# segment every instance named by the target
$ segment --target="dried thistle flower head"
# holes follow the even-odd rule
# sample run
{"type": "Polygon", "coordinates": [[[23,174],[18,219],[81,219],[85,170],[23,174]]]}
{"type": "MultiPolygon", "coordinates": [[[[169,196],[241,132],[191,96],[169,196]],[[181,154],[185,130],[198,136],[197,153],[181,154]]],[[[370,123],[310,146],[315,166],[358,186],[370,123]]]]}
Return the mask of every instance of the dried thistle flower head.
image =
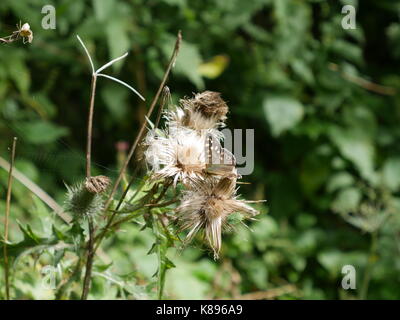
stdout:
{"type": "Polygon", "coordinates": [[[214,118],[215,120],[224,121],[228,112],[228,107],[224,100],[221,98],[220,93],[211,91],[203,91],[205,92],[195,94],[194,98],[185,100],[181,100],[182,105],[196,112],[200,112],[204,117],[209,118],[214,118]]]}
{"type": "Polygon", "coordinates": [[[239,200],[236,195],[236,179],[226,178],[217,179],[213,178],[202,181],[196,181],[192,190],[185,191],[181,204],[176,209],[178,222],[180,225],[180,230],[190,230],[185,241],[191,241],[198,232],[203,232],[203,233],[214,253],[214,258],[218,258],[219,253],[222,241],[221,236],[223,229],[229,227],[227,219],[231,214],[238,212],[244,214],[245,217],[251,217],[257,215],[259,212],[248,205],[249,201],[239,200]]]}
{"type": "Polygon", "coordinates": [[[23,40],[24,45],[26,42],[31,43],[33,40],[33,33],[28,23],[23,23],[25,24],[21,25],[21,21],[17,26],[17,30],[15,31],[10,35],[6,37],[2,38],[0,38],[0,42],[10,43],[15,41],[19,39],[21,37],[23,40]]]}
{"type": "Polygon", "coordinates": [[[209,91],[195,94],[193,98],[185,99],[180,99],[180,105],[181,107],[170,113],[168,117],[172,120],[171,122],[181,126],[187,127],[196,130],[212,129],[223,126],[226,119],[226,115],[228,111],[228,107],[224,100],[220,97],[220,93],[209,91]]]}
{"type": "Polygon", "coordinates": [[[200,136],[195,132],[186,130],[182,130],[179,134],[170,135],[166,134],[163,136],[159,135],[154,132],[150,132],[147,136],[145,142],[147,148],[144,154],[146,159],[147,163],[151,165],[154,172],[153,179],[172,178],[175,186],[178,181],[185,183],[189,182],[193,179],[202,179],[206,167],[205,142],[205,136],[200,136]]]}
{"type": "Polygon", "coordinates": [[[102,175],[91,177],[86,178],[85,183],[85,189],[91,193],[98,194],[103,192],[107,189],[111,182],[109,178],[105,176],[102,175]]]}
{"type": "Polygon", "coordinates": [[[31,29],[30,30],[30,26],[28,23],[24,23],[20,28],[19,31],[19,35],[23,38],[23,42],[26,43],[26,39],[25,41],[26,38],[28,42],[31,43],[33,39],[33,33],[31,29]]]}

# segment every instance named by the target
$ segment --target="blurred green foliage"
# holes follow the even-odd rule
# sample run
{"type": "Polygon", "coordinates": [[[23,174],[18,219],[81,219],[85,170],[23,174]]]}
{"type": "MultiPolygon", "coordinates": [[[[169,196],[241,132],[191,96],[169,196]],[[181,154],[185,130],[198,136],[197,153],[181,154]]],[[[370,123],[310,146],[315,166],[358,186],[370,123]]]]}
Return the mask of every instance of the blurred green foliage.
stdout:
{"type": "MultiPolygon", "coordinates": [[[[242,294],[266,290],[291,284],[295,289],[276,298],[330,299],[349,298],[399,299],[400,245],[399,189],[400,185],[400,76],[397,71],[400,66],[400,3],[394,1],[253,0],[206,0],[202,1],[170,0],[95,0],[91,1],[1,0],[0,5],[0,36],[10,35],[18,21],[29,22],[34,33],[33,44],[12,43],[0,45],[0,156],[8,158],[7,149],[15,135],[19,138],[16,167],[62,203],[65,190],[63,183],[73,184],[84,175],[85,127],[90,85],[90,67],[74,35],[79,34],[88,46],[98,66],[129,50],[128,58],[107,72],[135,86],[150,102],[160,82],[178,31],[182,30],[184,42],[168,85],[175,100],[204,89],[220,91],[230,106],[229,128],[255,128],[255,172],[244,179],[253,184],[241,186],[241,192],[251,199],[267,199],[268,213],[263,206],[262,213],[249,229],[240,226],[236,232],[225,236],[221,261],[214,262],[209,254],[195,246],[169,255],[177,267],[167,272],[167,297],[192,299],[223,297],[238,297],[242,294]],[[41,7],[52,3],[57,9],[56,30],[41,29],[41,7]],[[346,3],[357,7],[357,28],[346,30],[341,27],[341,9],[346,3]],[[343,290],[341,268],[348,263],[355,266],[357,273],[357,290],[343,290]]],[[[104,299],[153,297],[154,273],[157,268],[156,255],[147,255],[153,243],[152,236],[133,223],[127,225],[103,246],[104,252],[115,262],[111,265],[96,263],[92,298],[104,299]]],[[[124,88],[106,79],[99,79],[96,105],[93,149],[96,172],[115,177],[122,154],[116,151],[116,142],[132,140],[146,111],[146,105],[124,88]]],[[[59,236],[51,227],[54,214],[15,180],[11,218],[11,241],[46,238],[49,243],[59,236]],[[18,229],[17,220],[32,224],[32,230],[18,229]]],[[[15,296],[19,298],[54,298],[52,291],[42,288],[41,265],[59,264],[53,248],[39,258],[34,253],[20,258],[13,276],[15,296]]],[[[7,172],[0,170],[0,212],[4,213],[7,172]]],[[[4,282],[1,277],[0,286],[2,295],[4,282]]],[[[68,269],[68,262],[59,267],[68,269]]]]}

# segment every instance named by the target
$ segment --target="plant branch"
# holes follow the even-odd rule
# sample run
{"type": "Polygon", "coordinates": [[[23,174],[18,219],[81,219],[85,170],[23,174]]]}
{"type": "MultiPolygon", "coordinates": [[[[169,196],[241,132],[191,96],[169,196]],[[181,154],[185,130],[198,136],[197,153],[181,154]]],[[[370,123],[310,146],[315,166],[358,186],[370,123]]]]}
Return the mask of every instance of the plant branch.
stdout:
{"type": "Polygon", "coordinates": [[[86,269],[84,279],[83,291],[82,292],[81,300],[87,300],[87,297],[90,289],[91,279],[91,275],[92,271],[94,254],[95,254],[94,247],[94,229],[93,218],[89,215],[88,217],[89,235],[88,247],[87,252],[86,269]]]}
{"type": "Polygon", "coordinates": [[[359,76],[353,75],[349,73],[342,71],[339,70],[339,66],[337,64],[333,63],[329,63],[329,69],[336,72],[339,72],[342,77],[348,81],[353,83],[367,90],[383,95],[387,95],[392,96],[396,94],[396,89],[392,87],[384,86],[370,81],[363,78],[359,76]]]}
{"type": "MultiPolygon", "coordinates": [[[[107,210],[118,187],[133,155],[139,142],[141,139],[146,127],[146,118],[144,120],[138,134],[135,139],[132,145],[125,161],[119,173],[118,177],[113,186],[113,188],[106,202],[105,206],[105,210],[107,210]]],[[[168,66],[162,80],[157,92],[151,104],[148,113],[146,115],[149,119],[156,105],[163,88],[168,78],[170,72],[175,63],[180,48],[182,37],[181,33],[179,30],[173,53],[168,66]]]]}
{"type": "Polygon", "coordinates": [[[9,220],[10,210],[11,198],[12,182],[13,170],[15,158],[15,154],[17,138],[14,137],[12,146],[11,155],[11,159],[9,171],[7,188],[6,203],[5,221],[4,234],[4,241],[3,250],[4,258],[5,280],[5,292],[6,300],[10,299],[9,271],[9,265],[7,247],[9,227],[9,220]]]}
{"type": "Polygon", "coordinates": [[[91,92],[89,110],[88,120],[87,127],[87,139],[86,160],[86,176],[88,179],[91,175],[91,160],[92,138],[92,133],[93,121],[94,109],[95,95],[97,78],[97,74],[93,72],[92,76],[91,87],[91,92]]]}
{"type": "Polygon", "coordinates": [[[122,81],[118,79],[108,75],[103,74],[99,73],[104,70],[116,62],[126,57],[128,53],[114,59],[105,64],[101,67],[96,70],[95,69],[92,59],[88,50],[81,38],[77,35],[78,40],[82,46],[89,60],[91,67],[92,72],[91,93],[90,101],[88,122],[87,129],[88,132],[87,137],[86,162],[86,177],[91,177],[91,157],[92,135],[92,128],[94,109],[95,94],[97,77],[98,76],[104,77],[110,79],[119,83],[127,87],[140,97],[141,99],[145,100],[143,96],[139,92],[129,85],[122,81]]]}
{"type": "Polygon", "coordinates": [[[144,101],[145,101],[145,98],[135,89],[131,86],[124,82],[114,77],[104,74],[98,73],[97,75],[101,77],[104,77],[112,80],[123,85],[128,88],[136,94],[144,101]]]}
{"type": "Polygon", "coordinates": [[[98,74],[102,71],[109,67],[110,66],[114,63],[124,58],[128,55],[127,51],[125,54],[119,57],[112,60],[104,65],[98,69],[97,69],[95,73],[98,74]]]}
{"type": "MultiPolygon", "coordinates": [[[[107,211],[123,177],[130,161],[135,151],[138,144],[141,139],[146,127],[146,118],[144,120],[138,134],[135,139],[133,143],[122,167],[110,193],[105,203],[105,211],[107,211]]],[[[179,30],[177,37],[175,45],[171,58],[160,85],[154,98],[153,99],[146,117],[150,118],[167,80],[171,70],[175,63],[180,47],[182,39],[181,33],[179,30]]],[[[97,245],[96,243],[95,251],[99,246],[102,240],[106,234],[116,214],[116,210],[109,218],[107,223],[98,238],[97,245]]],[[[124,198],[127,193],[127,187],[124,192],[124,196],[120,199],[119,203],[121,204],[124,198]]],[[[136,177],[133,176],[128,186],[129,188],[132,184],[132,180],[136,177]]]]}
{"type": "MultiPolygon", "coordinates": [[[[127,87],[137,94],[140,98],[144,99],[135,89],[124,82],[108,75],[101,74],[99,73],[116,62],[126,57],[127,53],[110,61],[95,71],[94,65],[88,50],[79,36],[77,35],[78,40],[84,49],[90,63],[92,72],[91,91],[89,110],[87,129],[86,165],[86,178],[91,178],[91,162],[92,140],[93,117],[94,113],[94,107],[96,88],[97,76],[105,77],[117,82],[127,87]]],[[[89,237],[87,248],[88,253],[87,254],[86,268],[85,273],[83,290],[81,299],[86,300],[90,288],[91,280],[91,275],[93,263],[93,259],[95,254],[94,245],[95,231],[92,217],[88,215],[89,237]]]]}

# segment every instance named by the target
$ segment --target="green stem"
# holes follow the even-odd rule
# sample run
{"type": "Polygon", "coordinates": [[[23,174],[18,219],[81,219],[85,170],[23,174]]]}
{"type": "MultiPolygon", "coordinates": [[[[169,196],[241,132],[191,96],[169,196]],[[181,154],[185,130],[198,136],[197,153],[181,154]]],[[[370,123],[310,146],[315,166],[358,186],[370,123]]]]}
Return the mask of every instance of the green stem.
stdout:
{"type": "Polygon", "coordinates": [[[157,246],[158,270],[157,277],[158,275],[157,284],[157,298],[158,300],[162,300],[164,287],[165,283],[165,276],[166,272],[165,267],[163,262],[165,253],[162,247],[162,241],[160,238],[160,230],[157,219],[156,218],[153,222],[154,234],[155,232],[158,239],[157,240],[158,243],[157,246]]]}
{"type": "Polygon", "coordinates": [[[80,258],[79,258],[75,267],[71,275],[67,281],[62,285],[60,287],[57,291],[56,295],[55,296],[55,300],[60,300],[62,299],[64,294],[67,289],[74,281],[79,279],[80,277],[81,269],[83,266],[83,260],[80,258]]]}
{"type": "Polygon", "coordinates": [[[377,245],[378,233],[379,232],[375,231],[371,234],[371,238],[370,251],[366,268],[359,296],[359,300],[363,300],[367,299],[369,285],[371,277],[372,270],[375,263],[375,258],[377,250],[377,245]]]}
{"type": "Polygon", "coordinates": [[[9,265],[7,247],[9,228],[9,220],[11,201],[12,179],[13,174],[13,170],[15,159],[15,154],[17,137],[14,137],[12,147],[11,155],[11,159],[9,171],[7,188],[6,203],[5,225],[4,230],[4,243],[3,247],[4,263],[5,275],[4,273],[5,279],[5,296],[6,300],[10,300],[10,295],[9,272],[9,265]]]}
{"type": "Polygon", "coordinates": [[[93,220],[91,216],[88,216],[89,234],[88,248],[87,250],[88,254],[86,264],[86,269],[85,273],[83,289],[82,293],[81,300],[86,300],[90,289],[91,279],[91,277],[93,262],[95,252],[94,247],[94,227],[93,220]]]}

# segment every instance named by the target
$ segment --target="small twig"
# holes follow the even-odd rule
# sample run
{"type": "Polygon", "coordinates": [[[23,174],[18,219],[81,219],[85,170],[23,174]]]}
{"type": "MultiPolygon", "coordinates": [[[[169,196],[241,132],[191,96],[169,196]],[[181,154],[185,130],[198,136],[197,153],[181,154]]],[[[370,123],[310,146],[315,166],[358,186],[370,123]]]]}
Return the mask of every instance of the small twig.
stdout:
{"type": "Polygon", "coordinates": [[[380,94],[385,95],[389,95],[391,96],[396,94],[396,89],[392,87],[389,87],[378,84],[375,83],[367,80],[361,77],[350,74],[339,70],[339,66],[337,64],[331,63],[329,64],[329,68],[333,71],[339,72],[342,77],[347,80],[367,90],[380,94]]]}
{"type": "Polygon", "coordinates": [[[93,62],[89,53],[88,50],[83,42],[79,36],[78,34],[77,37],[77,38],[80,43],[84,49],[85,52],[89,60],[91,66],[92,72],[93,75],[95,72],[95,70],[93,62]]]}
{"type": "Polygon", "coordinates": [[[0,38],[0,42],[8,43],[13,42],[13,40],[9,40],[5,38],[0,38]]]}
{"type": "Polygon", "coordinates": [[[101,74],[99,73],[104,70],[110,66],[114,63],[124,58],[129,54],[127,53],[125,53],[125,54],[119,57],[112,60],[104,65],[98,69],[97,69],[95,73],[97,74],[101,74]]]}
{"type": "Polygon", "coordinates": [[[142,209],[144,208],[142,208],[137,210],[138,212],[127,217],[122,218],[119,220],[114,222],[109,228],[109,230],[113,230],[118,226],[123,223],[127,222],[142,215],[142,212],[139,211],[142,209]]]}
{"type": "Polygon", "coordinates": [[[145,101],[145,98],[135,89],[131,86],[124,82],[118,79],[111,76],[99,73],[98,76],[107,78],[112,80],[123,85],[128,88],[136,94],[144,101],[145,101]]]}
{"type": "Polygon", "coordinates": [[[179,200],[176,199],[175,199],[161,203],[152,203],[144,205],[144,207],[152,207],[150,208],[158,207],[162,207],[170,205],[175,203],[179,200]]]}
{"type": "MultiPolygon", "coordinates": [[[[144,120],[138,134],[135,139],[133,143],[122,167],[110,193],[105,203],[105,211],[107,211],[123,177],[130,161],[135,151],[138,144],[141,139],[146,127],[146,118],[144,120]]],[[[149,110],[147,114],[147,118],[151,118],[150,117],[155,107],[167,80],[170,72],[175,63],[180,47],[182,39],[181,33],[179,30],[177,38],[174,49],[169,63],[157,92],[150,106],[149,110]]],[[[109,227],[112,223],[113,219],[115,218],[116,212],[114,212],[110,217],[106,225],[103,229],[101,234],[99,235],[95,250],[98,248],[109,227]]],[[[128,191],[126,191],[123,198],[119,201],[121,204],[124,198],[128,191]]],[[[131,182],[127,185],[129,186],[132,184],[131,182]]],[[[134,175],[131,180],[135,178],[134,175]]]]}
{"type": "Polygon", "coordinates": [[[9,271],[9,265],[7,247],[9,227],[9,218],[10,212],[11,196],[12,184],[13,170],[15,158],[15,154],[17,138],[14,137],[12,146],[10,167],[9,170],[7,189],[6,202],[5,226],[4,229],[4,243],[3,248],[4,258],[5,280],[5,292],[6,300],[10,299],[9,271]]]}

